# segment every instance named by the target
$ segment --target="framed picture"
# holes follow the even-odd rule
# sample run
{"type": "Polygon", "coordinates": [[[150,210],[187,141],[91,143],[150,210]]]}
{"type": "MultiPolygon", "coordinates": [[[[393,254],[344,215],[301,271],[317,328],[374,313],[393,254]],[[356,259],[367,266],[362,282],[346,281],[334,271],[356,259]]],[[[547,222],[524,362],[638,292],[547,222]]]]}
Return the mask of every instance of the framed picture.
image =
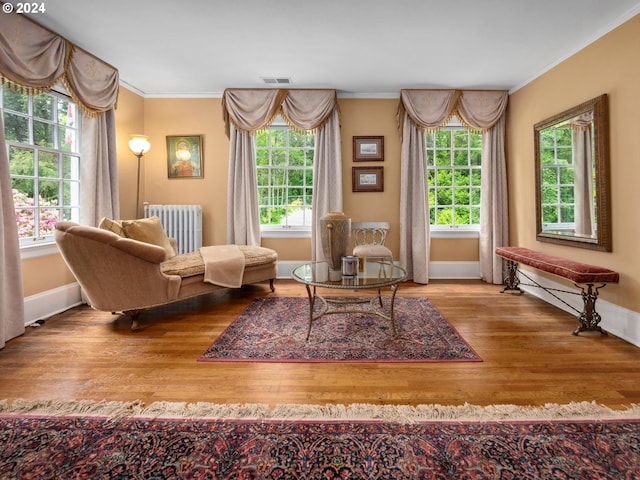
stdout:
{"type": "Polygon", "coordinates": [[[189,135],[187,136],[167,136],[168,178],[172,179],[177,178],[203,178],[202,143],[202,136],[198,135],[189,135]]]}
{"type": "Polygon", "coordinates": [[[374,161],[384,161],[384,136],[353,136],[353,162],[374,161]]]}
{"type": "Polygon", "coordinates": [[[352,167],[352,192],[380,192],[384,191],[383,167],[352,167]]]}

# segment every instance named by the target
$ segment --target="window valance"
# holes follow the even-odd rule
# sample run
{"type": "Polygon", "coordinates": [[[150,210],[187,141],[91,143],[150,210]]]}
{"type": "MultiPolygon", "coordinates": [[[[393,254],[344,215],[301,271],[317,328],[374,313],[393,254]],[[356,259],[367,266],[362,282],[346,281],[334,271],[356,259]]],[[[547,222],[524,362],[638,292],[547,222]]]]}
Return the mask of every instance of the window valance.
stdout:
{"type": "Polygon", "coordinates": [[[506,109],[508,101],[508,91],[468,90],[402,90],[397,116],[399,128],[403,129],[403,120],[405,112],[416,126],[423,130],[435,130],[447,124],[453,115],[457,116],[466,127],[472,130],[486,131],[496,124],[506,109]]]}
{"type": "Polygon", "coordinates": [[[119,71],[21,14],[0,14],[0,78],[2,84],[9,83],[14,89],[35,94],[50,90],[57,82],[62,82],[71,96],[85,114],[92,117],[98,114],[115,108],[117,101],[119,82],[119,71]]]}
{"type": "Polygon", "coordinates": [[[247,132],[253,132],[267,127],[279,113],[293,128],[305,130],[312,130],[320,128],[330,119],[332,114],[337,107],[337,98],[335,90],[293,89],[226,89],[223,96],[223,115],[226,133],[229,137],[231,122],[239,130],[247,132]]]}

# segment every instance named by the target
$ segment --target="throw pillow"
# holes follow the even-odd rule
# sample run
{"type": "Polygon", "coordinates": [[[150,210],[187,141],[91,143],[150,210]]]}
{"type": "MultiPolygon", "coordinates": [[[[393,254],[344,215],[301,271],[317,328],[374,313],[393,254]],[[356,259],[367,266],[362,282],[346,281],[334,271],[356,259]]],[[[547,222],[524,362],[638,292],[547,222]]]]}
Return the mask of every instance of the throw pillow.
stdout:
{"type": "Polygon", "coordinates": [[[108,230],[119,235],[120,236],[124,237],[126,236],[122,226],[120,222],[106,217],[103,217],[100,221],[98,227],[102,229],[108,230]]]}
{"type": "Polygon", "coordinates": [[[153,217],[134,220],[122,220],[122,227],[127,237],[140,241],[160,246],[166,250],[166,259],[172,258],[177,254],[164,231],[158,216],[153,217]]]}

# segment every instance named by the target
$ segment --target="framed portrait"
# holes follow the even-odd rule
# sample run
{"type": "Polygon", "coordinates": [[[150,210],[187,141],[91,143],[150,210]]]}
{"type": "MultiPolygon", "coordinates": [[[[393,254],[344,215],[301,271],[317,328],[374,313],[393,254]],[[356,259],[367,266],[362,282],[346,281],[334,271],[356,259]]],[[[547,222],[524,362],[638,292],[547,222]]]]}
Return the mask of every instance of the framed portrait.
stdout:
{"type": "Polygon", "coordinates": [[[352,167],[352,192],[380,192],[384,191],[383,167],[352,167]]]}
{"type": "Polygon", "coordinates": [[[376,161],[384,161],[384,136],[353,136],[353,162],[376,161]]]}
{"type": "Polygon", "coordinates": [[[186,135],[184,136],[167,136],[167,152],[168,178],[172,179],[183,178],[203,178],[203,162],[202,135],[186,135]]]}

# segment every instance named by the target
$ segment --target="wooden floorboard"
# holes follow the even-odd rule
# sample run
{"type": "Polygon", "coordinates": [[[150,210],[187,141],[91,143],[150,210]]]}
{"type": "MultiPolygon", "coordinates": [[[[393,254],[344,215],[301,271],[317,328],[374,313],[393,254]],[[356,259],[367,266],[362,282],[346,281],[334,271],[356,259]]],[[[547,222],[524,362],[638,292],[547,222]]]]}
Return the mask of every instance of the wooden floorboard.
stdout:
{"type": "Polygon", "coordinates": [[[293,281],[277,281],[275,294],[262,285],[217,293],[151,310],[140,319],[141,329],[132,333],[129,318],[80,306],[47,319],[42,327],[28,328],[26,334],[10,341],[0,352],[0,399],[80,399],[154,402],[158,401],[285,404],[367,403],[382,404],[499,404],[538,405],[579,401],[593,401],[617,408],[640,403],[640,348],[611,335],[589,332],[576,336],[570,334],[578,324],[575,317],[528,295],[499,294],[500,287],[477,281],[433,281],[427,285],[401,284],[398,296],[428,297],[481,357],[483,362],[441,363],[227,363],[195,361],[256,295],[307,296],[303,286],[293,281]]]}

